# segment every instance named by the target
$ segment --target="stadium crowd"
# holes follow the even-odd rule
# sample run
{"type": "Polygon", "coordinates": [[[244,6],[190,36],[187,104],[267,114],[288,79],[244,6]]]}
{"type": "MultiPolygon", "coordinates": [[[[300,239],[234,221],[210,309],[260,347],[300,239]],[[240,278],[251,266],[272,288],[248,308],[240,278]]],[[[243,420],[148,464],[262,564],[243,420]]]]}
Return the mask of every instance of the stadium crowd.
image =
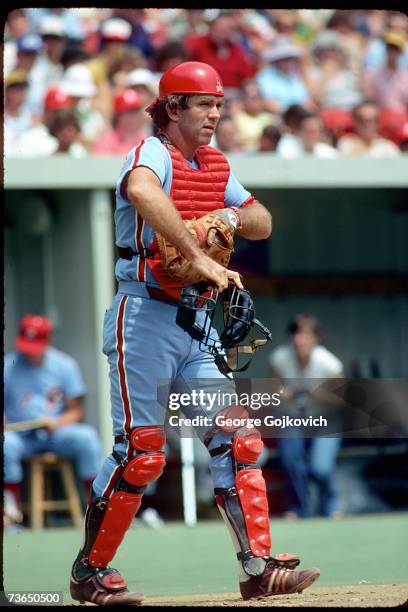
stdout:
{"type": "Polygon", "coordinates": [[[408,150],[408,17],[402,12],[379,10],[291,9],[190,9],[24,8],[11,11],[7,18],[4,43],[5,131],[4,136],[5,154],[14,157],[43,157],[63,152],[78,157],[89,155],[124,155],[142,139],[152,134],[151,120],[144,109],[157,94],[161,74],[170,67],[186,60],[207,62],[219,72],[225,87],[225,103],[222,116],[212,143],[223,151],[244,154],[267,153],[290,159],[309,154],[324,158],[347,156],[394,157],[408,150]]]}

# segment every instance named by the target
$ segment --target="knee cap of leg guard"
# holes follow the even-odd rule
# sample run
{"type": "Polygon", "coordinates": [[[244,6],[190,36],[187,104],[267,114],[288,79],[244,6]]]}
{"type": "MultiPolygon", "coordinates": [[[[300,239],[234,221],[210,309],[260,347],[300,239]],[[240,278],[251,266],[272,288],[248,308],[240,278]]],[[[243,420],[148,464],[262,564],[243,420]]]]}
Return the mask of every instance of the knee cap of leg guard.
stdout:
{"type": "Polygon", "coordinates": [[[255,464],[263,450],[263,443],[258,429],[243,427],[235,432],[232,444],[232,450],[234,459],[240,463],[245,464],[255,464]]]}
{"type": "Polygon", "coordinates": [[[160,426],[145,426],[143,427],[138,427],[132,430],[130,437],[130,441],[133,448],[139,451],[158,451],[162,449],[165,443],[166,439],[164,428],[160,426]]]}
{"type": "Polygon", "coordinates": [[[127,465],[123,473],[123,478],[130,484],[134,486],[144,486],[160,477],[163,471],[165,464],[164,454],[161,452],[154,452],[150,453],[144,453],[132,459],[127,465]]]}

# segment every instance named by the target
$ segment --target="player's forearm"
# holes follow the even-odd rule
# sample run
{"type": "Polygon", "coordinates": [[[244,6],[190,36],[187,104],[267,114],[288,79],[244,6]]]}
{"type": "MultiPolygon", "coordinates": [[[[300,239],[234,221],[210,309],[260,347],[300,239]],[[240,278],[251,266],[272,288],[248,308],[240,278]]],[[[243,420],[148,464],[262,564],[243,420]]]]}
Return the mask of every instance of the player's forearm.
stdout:
{"type": "Polygon", "coordinates": [[[76,423],[82,421],[83,417],[83,411],[82,404],[80,400],[76,398],[68,398],[65,403],[64,411],[56,420],[56,428],[59,428],[69,424],[76,423]]]}
{"type": "Polygon", "coordinates": [[[171,200],[163,191],[159,186],[149,184],[148,187],[144,187],[134,188],[128,191],[129,198],[137,210],[143,218],[154,230],[158,232],[171,243],[180,250],[185,257],[190,260],[202,257],[202,252],[187,230],[183,222],[179,213],[171,200]]]}
{"type": "Polygon", "coordinates": [[[272,231],[272,217],[268,210],[263,205],[258,202],[252,204],[239,210],[241,221],[241,227],[236,233],[243,237],[252,240],[256,240],[265,239],[269,237],[272,231]]]}

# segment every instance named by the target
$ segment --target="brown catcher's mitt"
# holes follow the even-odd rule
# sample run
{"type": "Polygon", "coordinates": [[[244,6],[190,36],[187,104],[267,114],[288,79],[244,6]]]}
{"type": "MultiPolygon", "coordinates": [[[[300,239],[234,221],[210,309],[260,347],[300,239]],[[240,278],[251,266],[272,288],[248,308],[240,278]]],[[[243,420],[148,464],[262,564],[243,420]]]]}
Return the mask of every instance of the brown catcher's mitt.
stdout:
{"type": "MultiPolygon", "coordinates": [[[[184,221],[185,225],[192,236],[204,253],[212,259],[227,268],[233,249],[234,224],[229,223],[216,213],[212,212],[200,218],[184,221]]],[[[157,240],[161,258],[161,263],[164,270],[166,270],[169,276],[177,280],[184,285],[194,284],[206,279],[193,270],[191,262],[184,257],[179,250],[166,240],[164,237],[157,233],[157,240]]],[[[229,214],[235,214],[231,210],[229,214]]]]}

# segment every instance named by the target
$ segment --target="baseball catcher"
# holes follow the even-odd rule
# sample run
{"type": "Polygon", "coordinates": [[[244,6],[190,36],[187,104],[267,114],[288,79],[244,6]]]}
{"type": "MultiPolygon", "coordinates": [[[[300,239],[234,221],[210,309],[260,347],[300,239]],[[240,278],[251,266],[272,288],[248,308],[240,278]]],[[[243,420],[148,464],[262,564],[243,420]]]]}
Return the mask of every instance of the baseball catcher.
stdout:
{"type": "MultiPolygon", "coordinates": [[[[251,297],[245,291],[239,274],[228,267],[236,233],[251,240],[268,239],[272,226],[270,213],[236,179],[224,154],[209,145],[220,116],[224,93],[220,77],[211,66],[198,62],[184,62],[166,70],[160,81],[158,98],[146,109],[152,118],[155,134],[134,146],[126,158],[116,186],[115,225],[119,258],[115,270],[119,290],[105,315],[103,351],[109,360],[114,447],[94,481],[85,519],[85,534],[82,546],[72,566],[70,592],[75,600],[101,605],[139,605],[143,594],[129,591],[121,574],[109,565],[141,505],[142,496],[149,483],[159,478],[164,468],[165,410],[157,401],[158,379],[168,379],[170,388],[180,378],[187,381],[213,379],[232,393],[235,389],[230,367],[225,360],[225,352],[238,348],[251,330],[261,329],[265,341],[270,333],[256,319],[251,297]],[[225,291],[227,299],[225,306],[226,326],[219,338],[211,318],[219,294],[225,291]]],[[[259,434],[245,427],[245,415],[240,407],[214,406],[218,413],[240,411],[244,425],[231,429],[196,428],[196,433],[208,449],[216,502],[233,540],[237,555],[240,591],[244,599],[256,598],[303,591],[319,577],[318,568],[298,570],[299,558],[295,555],[271,555],[268,506],[265,483],[260,469],[254,467],[263,447],[259,434]]],[[[190,419],[201,413],[204,407],[193,405],[183,407],[183,414],[190,419]]]]}

